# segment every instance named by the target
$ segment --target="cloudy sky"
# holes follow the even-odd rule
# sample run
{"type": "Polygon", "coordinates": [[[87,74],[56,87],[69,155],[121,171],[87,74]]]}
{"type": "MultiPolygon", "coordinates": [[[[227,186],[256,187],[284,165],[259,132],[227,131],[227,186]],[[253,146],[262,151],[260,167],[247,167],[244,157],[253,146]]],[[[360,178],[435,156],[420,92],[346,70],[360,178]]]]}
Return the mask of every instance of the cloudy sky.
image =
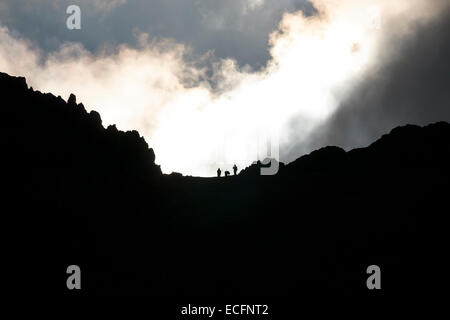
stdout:
{"type": "Polygon", "coordinates": [[[241,168],[266,154],[267,139],[271,141],[272,155],[290,161],[317,148],[331,144],[348,148],[365,146],[395,126],[407,123],[424,124],[441,120],[450,121],[450,35],[450,0],[227,0],[40,0],[0,0],[0,71],[27,77],[28,84],[37,89],[67,98],[73,91],[88,110],[99,110],[105,126],[113,124],[124,130],[137,129],[155,150],[158,162],[166,173],[173,171],[196,175],[213,175],[218,166],[230,169],[234,162],[241,168]],[[81,8],[81,30],[68,30],[66,8],[73,3],[81,8]]]}

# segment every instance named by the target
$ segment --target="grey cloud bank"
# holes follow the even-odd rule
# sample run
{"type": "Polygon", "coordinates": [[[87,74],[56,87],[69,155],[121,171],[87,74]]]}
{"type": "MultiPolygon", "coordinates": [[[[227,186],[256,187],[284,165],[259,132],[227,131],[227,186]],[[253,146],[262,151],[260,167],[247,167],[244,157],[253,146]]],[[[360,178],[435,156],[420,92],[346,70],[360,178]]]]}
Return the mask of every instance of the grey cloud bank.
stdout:
{"type": "Polygon", "coordinates": [[[119,44],[136,45],[135,32],[146,32],[153,38],[172,38],[176,41],[192,47],[195,54],[202,55],[212,49],[217,58],[233,58],[241,65],[249,65],[256,68],[261,67],[269,59],[268,46],[268,35],[276,28],[284,12],[303,10],[307,15],[314,12],[313,6],[307,0],[283,0],[275,1],[231,0],[227,1],[174,0],[170,1],[154,0],[143,1],[133,0],[88,0],[43,0],[39,1],[17,0],[2,0],[0,7],[0,21],[3,25],[24,35],[47,53],[57,50],[65,42],[78,42],[93,53],[105,46],[113,46],[119,44]],[[65,9],[70,5],[80,5],[83,15],[83,30],[76,32],[72,32],[64,28],[66,16],[65,9]]]}

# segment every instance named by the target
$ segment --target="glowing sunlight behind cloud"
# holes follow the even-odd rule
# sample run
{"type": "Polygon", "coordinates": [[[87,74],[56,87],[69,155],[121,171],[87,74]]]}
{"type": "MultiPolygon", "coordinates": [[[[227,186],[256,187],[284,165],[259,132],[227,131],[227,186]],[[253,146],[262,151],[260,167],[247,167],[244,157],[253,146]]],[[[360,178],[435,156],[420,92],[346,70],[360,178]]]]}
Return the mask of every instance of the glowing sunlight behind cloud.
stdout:
{"type": "Polygon", "coordinates": [[[377,58],[380,50],[392,50],[381,46],[387,38],[394,33],[407,37],[411,35],[411,25],[417,22],[426,22],[439,12],[439,5],[445,1],[409,0],[353,0],[339,1],[313,0],[318,14],[307,18],[300,12],[285,14],[278,29],[269,36],[271,58],[262,70],[256,71],[240,69],[233,60],[216,61],[209,53],[200,58],[202,63],[188,62],[189,48],[169,40],[152,41],[147,34],[141,34],[139,48],[120,47],[93,54],[77,44],[67,43],[57,52],[45,57],[25,39],[20,38],[4,27],[0,27],[0,71],[27,77],[28,83],[37,89],[67,98],[72,91],[87,108],[99,111],[105,125],[115,124],[122,130],[137,129],[155,150],[157,160],[166,174],[174,171],[195,175],[213,175],[218,166],[229,171],[235,162],[240,169],[256,159],[256,146],[266,143],[264,133],[278,132],[281,148],[288,148],[292,141],[307,139],[309,133],[329,117],[338,106],[339,102],[364,75],[380,63],[377,58]],[[207,65],[212,66],[212,76],[206,72],[207,65]]]}

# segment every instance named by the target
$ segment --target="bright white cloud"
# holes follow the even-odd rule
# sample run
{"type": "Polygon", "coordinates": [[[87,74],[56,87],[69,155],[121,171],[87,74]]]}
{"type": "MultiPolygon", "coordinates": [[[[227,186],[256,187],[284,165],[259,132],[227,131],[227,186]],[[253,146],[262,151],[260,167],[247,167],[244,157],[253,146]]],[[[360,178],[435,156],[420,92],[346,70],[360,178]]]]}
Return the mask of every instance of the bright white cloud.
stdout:
{"type": "Polygon", "coordinates": [[[235,161],[240,169],[256,158],[255,146],[266,143],[261,139],[267,131],[279,129],[281,146],[289,146],[293,140],[299,142],[333,113],[349,90],[377,65],[380,50],[390,50],[381,46],[383,40],[393,32],[404,37],[412,35],[411,25],[419,21],[425,23],[438,12],[438,0],[432,5],[427,0],[353,0],[337,1],[313,0],[319,12],[316,16],[306,17],[300,12],[285,14],[278,29],[269,36],[271,58],[266,67],[257,72],[240,69],[233,60],[215,61],[212,79],[218,81],[218,88],[213,89],[205,80],[205,70],[186,61],[185,56],[189,54],[189,48],[168,40],[150,41],[145,34],[140,36],[140,47],[136,49],[121,46],[115,50],[92,54],[77,44],[67,43],[41,63],[42,55],[24,39],[15,37],[5,28],[0,28],[0,70],[17,75],[25,75],[33,88],[67,97],[72,91],[89,108],[100,111],[105,125],[116,123],[121,130],[138,129],[155,150],[157,161],[165,172],[177,171],[195,175],[213,175],[218,166],[229,170],[235,161]],[[378,7],[383,24],[381,28],[373,28],[373,6],[378,7]],[[288,131],[293,120],[298,124],[293,131],[288,131]]]}

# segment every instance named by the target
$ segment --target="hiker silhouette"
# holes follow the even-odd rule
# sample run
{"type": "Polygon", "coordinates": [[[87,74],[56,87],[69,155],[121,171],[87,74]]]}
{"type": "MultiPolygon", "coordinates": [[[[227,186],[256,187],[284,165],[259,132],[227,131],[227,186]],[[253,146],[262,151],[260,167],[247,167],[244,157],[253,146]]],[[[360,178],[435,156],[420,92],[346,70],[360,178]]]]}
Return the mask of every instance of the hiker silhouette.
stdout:
{"type": "Polygon", "coordinates": [[[235,177],[237,174],[237,169],[238,169],[235,163],[233,167],[233,169],[235,177]]]}
{"type": "Polygon", "coordinates": [[[221,170],[219,167],[217,171],[217,176],[220,177],[221,175],[221,170]]]}

